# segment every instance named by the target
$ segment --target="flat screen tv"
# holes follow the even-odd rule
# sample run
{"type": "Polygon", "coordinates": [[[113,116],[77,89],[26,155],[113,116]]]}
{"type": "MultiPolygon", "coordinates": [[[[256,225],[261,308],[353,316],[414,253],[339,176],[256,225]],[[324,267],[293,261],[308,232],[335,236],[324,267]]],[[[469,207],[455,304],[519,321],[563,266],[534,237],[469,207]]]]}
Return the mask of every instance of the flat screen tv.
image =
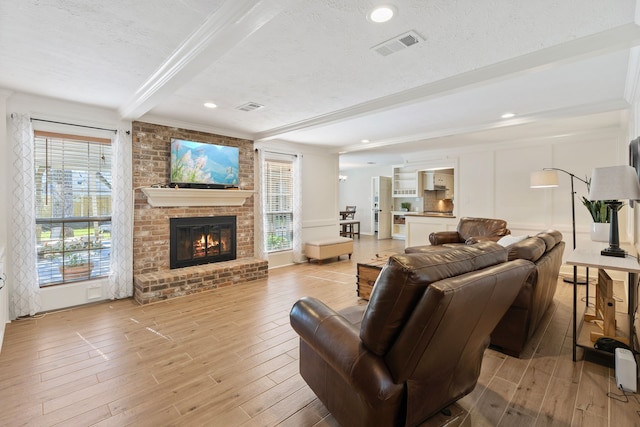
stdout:
{"type": "Polygon", "coordinates": [[[171,138],[170,158],[171,186],[175,186],[187,188],[225,188],[238,186],[239,148],[173,138],[171,138]]]}

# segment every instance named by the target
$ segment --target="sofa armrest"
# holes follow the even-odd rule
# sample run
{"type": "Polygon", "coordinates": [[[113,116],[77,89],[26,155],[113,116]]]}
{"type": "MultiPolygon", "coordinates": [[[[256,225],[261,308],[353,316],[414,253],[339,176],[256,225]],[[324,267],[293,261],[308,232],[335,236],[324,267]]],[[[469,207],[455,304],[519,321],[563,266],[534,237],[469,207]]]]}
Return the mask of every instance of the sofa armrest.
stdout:
{"type": "Polygon", "coordinates": [[[429,240],[432,245],[440,245],[450,243],[463,243],[464,241],[460,239],[460,234],[456,231],[442,231],[438,232],[432,232],[429,236],[429,240]]]}
{"type": "Polygon", "coordinates": [[[303,297],[294,304],[290,313],[290,322],[293,328],[308,345],[348,383],[368,398],[371,403],[377,400],[383,400],[387,397],[396,396],[403,389],[403,384],[395,384],[387,367],[382,358],[367,350],[360,341],[358,329],[338,313],[330,308],[320,301],[311,297],[303,297]]]}

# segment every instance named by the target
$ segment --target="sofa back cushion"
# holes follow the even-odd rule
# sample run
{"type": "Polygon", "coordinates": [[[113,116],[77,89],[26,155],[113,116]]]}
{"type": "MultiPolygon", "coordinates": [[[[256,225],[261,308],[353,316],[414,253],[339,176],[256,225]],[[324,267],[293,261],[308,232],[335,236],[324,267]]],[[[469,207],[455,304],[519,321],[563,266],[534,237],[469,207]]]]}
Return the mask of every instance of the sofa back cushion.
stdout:
{"type": "Polygon", "coordinates": [[[537,283],[533,291],[534,292],[533,299],[535,302],[531,308],[529,337],[533,334],[546,311],[552,302],[556,291],[559,273],[562,263],[562,259],[565,247],[565,242],[560,241],[543,255],[536,263],[536,277],[537,283]]]}
{"type": "Polygon", "coordinates": [[[523,259],[535,262],[545,253],[546,249],[545,241],[541,238],[536,236],[531,236],[519,242],[517,242],[506,247],[508,251],[508,260],[523,259]]]}
{"type": "Polygon", "coordinates": [[[515,260],[439,281],[428,287],[422,296],[385,359],[396,381],[404,381],[416,374],[416,364],[422,359],[425,364],[420,368],[432,374],[438,370],[438,366],[455,365],[460,361],[453,358],[453,354],[461,354],[464,347],[475,341],[471,346],[477,348],[489,335],[515,298],[524,282],[534,271],[533,263],[523,260],[515,260]],[[500,312],[495,312],[496,307],[488,308],[489,300],[503,299],[500,312]],[[478,334],[483,327],[481,323],[489,321],[491,325],[478,334]],[[428,345],[432,348],[433,354],[423,354],[428,345]],[[438,336],[433,334],[439,330],[438,336]]]}
{"type": "Polygon", "coordinates": [[[561,241],[563,236],[559,231],[555,230],[548,230],[537,234],[536,236],[544,240],[546,247],[546,252],[550,251],[553,248],[561,241]]]}
{"type": "MultiPolygon", "coordinates": [[[[507,229],[507,222],[501,219],[481,218],[464,217],[460,219],[457,229],[458,234],[460,235],[461,241],[465,241],[470,238],[476,238],[480,237],[489,238],[495,242],[504,236],[510,234],[510,230],[507,229]]],[[[484,239],[476,239],[480,241],[484,239]]]]}
{"type": "MultiPolygon", "coordinates": [[[[484,352],[489,343],[489,335],[513,301],[527,277],[534,269],[533,263],[523,260],[515,260],[439,281],[427,287],[393,345],[385,357],[385,361],[395,383],[407,383],[407,407],[420,409],[414,412],[425,415],[446,406],[455,398],[473,389],[477,381],[484,352]]],[[[418,425],[420,419],[408,419],[406,425],[418,425]]]]}
{"type": "Polygon", "coordinates": [[[483,242],[474,245],[453,247],[446,251],[437,251],[395,255],[390,258],[377,279],[361,324],[360,337],[364,345],[371,351],[381,356],[386,353],[396,338],[399,332],[427,287],[437,281],[505,262],[507,258],[507,250],[494,242],[483,242]]]}

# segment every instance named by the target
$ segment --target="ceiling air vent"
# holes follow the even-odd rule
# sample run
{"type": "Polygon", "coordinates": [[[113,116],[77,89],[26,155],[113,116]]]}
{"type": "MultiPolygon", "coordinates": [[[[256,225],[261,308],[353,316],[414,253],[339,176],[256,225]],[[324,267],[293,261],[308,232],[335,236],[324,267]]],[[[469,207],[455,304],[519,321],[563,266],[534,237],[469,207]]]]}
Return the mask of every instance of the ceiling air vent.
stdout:
{"type": "Polygon", "coordinates": [[[387,56],[391,54],[407,48],[425,40],[414,31],[409,31],[409,32],[402,34],[373,47],[371,49],[383,56],[387,56]]]}
{"type": "Polygon", "coordinates": [[[264,108],[264,105],[259,104],[254,102],[249,102],[247,103],[237,107],[237,109],[248,112],[258,110],[264,108]]]}

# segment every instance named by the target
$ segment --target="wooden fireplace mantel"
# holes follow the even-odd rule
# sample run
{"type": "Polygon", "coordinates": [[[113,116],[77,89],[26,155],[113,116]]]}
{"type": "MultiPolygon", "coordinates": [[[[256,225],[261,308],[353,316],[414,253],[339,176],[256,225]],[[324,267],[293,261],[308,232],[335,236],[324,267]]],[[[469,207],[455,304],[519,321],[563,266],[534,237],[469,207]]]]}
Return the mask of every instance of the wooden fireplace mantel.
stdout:
{"type": "Polygon", "coordinates": [[[144,187],[140,189],[147,197],[148,204],[154,207],[175,207],[198,206],[242,206],[248,198],[255,193],[251,190],[239,190],[231,189],[227,190],[205,189],[179,188],[166,188],[144,187]]]}

